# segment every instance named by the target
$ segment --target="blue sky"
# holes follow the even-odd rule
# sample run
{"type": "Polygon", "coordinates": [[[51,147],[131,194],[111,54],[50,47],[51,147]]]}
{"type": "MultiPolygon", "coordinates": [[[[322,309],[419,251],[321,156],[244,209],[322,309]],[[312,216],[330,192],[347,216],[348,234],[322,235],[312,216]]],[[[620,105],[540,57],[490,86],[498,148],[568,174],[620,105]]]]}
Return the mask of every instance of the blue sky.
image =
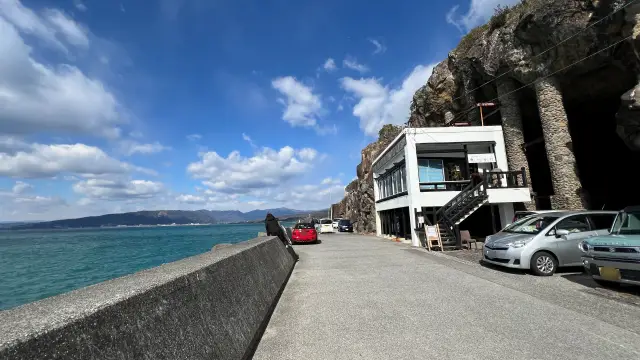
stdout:
{"type": "Polygon", "coordinates": [[[146,209],[252,209],[284,206],[301,209],[319,209],[343,197],[344,188],[354,177],[361,149],[373,140],[384,123],[406,123],[412,93],[426,82],[434,65],[443,60],[465,32],[488,19],[498,4],[512,4],[514,0],[395,1],[187,0],[112,1],[84,0],[33,1],[0,0],[0,145],[0,220],[44,220],[146,209]]]}

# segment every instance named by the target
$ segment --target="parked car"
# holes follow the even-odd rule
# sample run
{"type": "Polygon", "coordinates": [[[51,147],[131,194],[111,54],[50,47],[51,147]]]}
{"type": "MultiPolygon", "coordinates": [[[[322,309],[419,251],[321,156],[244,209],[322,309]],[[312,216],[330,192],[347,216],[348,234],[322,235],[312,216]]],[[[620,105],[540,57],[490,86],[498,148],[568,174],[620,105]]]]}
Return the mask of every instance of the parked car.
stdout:
{"type": "Polygon", "coordinates": [[[582,265],[581,252],[577,247],[580,242],[587,238],[608,233],[612,225],[617,213],[613,211],[558,211],[531,215],[521,219],[497,233],[486,238],[483,251],[483,261],[492,264],[512,268],[530,270],[535,274],[541,276],[549,276],[554,274],[558,267],[582,265]]]}
{"type": "Polygon", "coordinates": [[[339,221],[338,226],[338,231],[341,232],[353,232],[353,225],[352,225],[350,220],[344,219],[343,219],[339,221]]]}
{"type": "Polygon", "coordinates": [[[339,228],[339,223],[342,219],[340,218],[336,218],[338,219],[333,219],[332,225],[334,229],[334,230],[338,230],[339,228]]]}
{"type": "Polygon", "coordinates": [[[603,285],[610,285],[614,283],[620,283],[640,285],[640,206],[626,208],[618,214],[609,234],[588,239],[581,242],[578,247],[583,253],[582,259],[584,268],[593,278],[597,282],[603,285]]]}
{"type": "Polygon", "coordinates": [[[314,224],[308,223],[299,223],[294,226],[292,233],[292,243],[307,243],[314,242],[314,243],[318,241],[318,234],[316,230],[313,225],[314,224]]]}
{"type": "Polygon", "coordinates": [[[533,211],[516,211],[514,216],[511,222],[515,222],[525,217],[538,214],[553,212],[561,212],[561,210],[537,210],[533,211]]]}
{"type": "Polygon", "coordinates": [[[323,233],[332,233],[334,232],[333,223],[331,219],[321,219],[317,231],[322,234],[323,233]]]}

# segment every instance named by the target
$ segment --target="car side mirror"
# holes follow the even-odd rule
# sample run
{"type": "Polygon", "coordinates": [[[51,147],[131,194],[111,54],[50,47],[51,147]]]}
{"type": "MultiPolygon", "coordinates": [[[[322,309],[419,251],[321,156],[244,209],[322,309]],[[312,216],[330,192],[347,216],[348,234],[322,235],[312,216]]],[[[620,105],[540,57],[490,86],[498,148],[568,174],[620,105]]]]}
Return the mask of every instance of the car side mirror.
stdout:
{"type": "Polygon", "coordinates": [[[568,230],[564,229],[557,229],[555,233],[556,238],[561,238],[561,237],[569,235],[571,233],[568,230]]]}

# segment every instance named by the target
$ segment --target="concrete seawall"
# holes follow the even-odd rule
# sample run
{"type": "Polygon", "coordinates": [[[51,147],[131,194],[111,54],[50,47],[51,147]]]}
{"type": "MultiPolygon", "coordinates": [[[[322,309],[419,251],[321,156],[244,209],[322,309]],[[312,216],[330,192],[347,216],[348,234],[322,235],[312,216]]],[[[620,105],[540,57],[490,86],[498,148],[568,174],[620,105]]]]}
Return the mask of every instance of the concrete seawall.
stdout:
{"type": "Polygon", "coordinates": [[[231,246],[217,248],[213,251],[39,301],[0,313],[0,359],[240,359],[250,357],[294,265],[293,260],[281,242],[275,237],[262,237],[231,246]]]}

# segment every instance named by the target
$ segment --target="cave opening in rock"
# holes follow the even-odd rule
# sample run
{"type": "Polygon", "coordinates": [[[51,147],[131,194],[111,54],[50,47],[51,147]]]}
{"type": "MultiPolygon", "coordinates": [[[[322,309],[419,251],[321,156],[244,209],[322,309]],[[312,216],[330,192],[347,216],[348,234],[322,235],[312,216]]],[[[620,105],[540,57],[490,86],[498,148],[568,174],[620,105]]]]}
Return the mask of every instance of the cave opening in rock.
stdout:
{"type": "Polygon", "coordinates": [[[548,160],[543,137],[543,132],[537,102],[535,91],[529,87],[525,87],[517,92],[517,96],[520,107],[523,126],[524,147],[530,173],[532,190],[535,194],[536,208],[542,210],[551,209],[550,196],[553,195],[553,189],[550,170],[548,164],[548,160]]]}
{"type": "Polygon", "coordinates": [[[635,85],[635,75],[618,67],[611,65],[590,73],[575,77],[563,85],[563,97],[569,123],[569,129],[579,177],[583,189],[586,193],[586,200],[589,209],[597,209],[618,210],[626,206],[640,204],[640,191],[637,181],[634,177],[635,169],[640,163],[640,153],[631,151],[616,133],[616,120],[615,115],[620,105],[620,96],[635,85]]]}

